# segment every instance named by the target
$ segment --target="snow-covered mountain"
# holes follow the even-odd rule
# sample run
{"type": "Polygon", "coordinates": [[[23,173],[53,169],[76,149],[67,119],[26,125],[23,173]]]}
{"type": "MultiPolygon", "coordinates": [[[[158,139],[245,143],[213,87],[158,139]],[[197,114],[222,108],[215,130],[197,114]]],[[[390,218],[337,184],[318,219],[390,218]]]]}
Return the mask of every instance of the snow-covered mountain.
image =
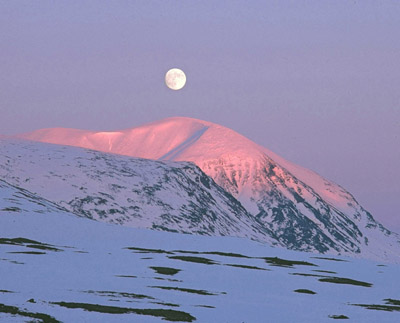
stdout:
{"type": "Polygon", "coordinates": [[[280,243],[292,249],[333,253],[348,252],[367,256],[399,259],[400,255],[399,236],[382,227],[345,189],[309,170],[305,169],[286,160],[265,148],[260,146],[241,135],[225,127],[196,119],[178,117],[163,120],[136,128],[113,132],[96,132],[64,128],[44,129],[19,136],[21,138],[51,143],[83,147],[118,154],[159,160],[190,161],[197,165],[219,185],[238,199],[247,210],[271,232],[275,235],[280,243]]]}
{"type": "Polygon", "coordinates": [[[0,139],[0,178],[12,184],[29,190],[78,215],[97,220],[140,228],[150,228],[159,230],[210,235],[226,235],[250,238],[277,244],[273,234],[245,210],[239,202],[226,192],[192,163],[185,162],[157,161],[109,154],[80,148],[61,146],[29,141],[0,139]]]}

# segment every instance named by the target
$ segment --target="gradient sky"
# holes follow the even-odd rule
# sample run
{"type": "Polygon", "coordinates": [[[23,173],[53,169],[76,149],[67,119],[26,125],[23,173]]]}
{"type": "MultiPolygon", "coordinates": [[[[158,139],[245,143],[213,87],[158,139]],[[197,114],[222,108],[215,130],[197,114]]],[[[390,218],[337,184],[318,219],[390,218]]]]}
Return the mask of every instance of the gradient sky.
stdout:
{"type": "Polygon", "coordinates": [[[0,134],[13,134],[49,127],[66,127],[95,130],[112,130],[129,128],[170,116],[187,116],[214,122],[229,127],[294,162],[311,169],[343,186],[380,221],[400,233],[400,1],[390,1],[121,1],[0,1],[0,134]],[[187,86],[182,91],[171,91],[164,85],[164,74],[170,67],[180,67],[187,75],[187,86]]]}

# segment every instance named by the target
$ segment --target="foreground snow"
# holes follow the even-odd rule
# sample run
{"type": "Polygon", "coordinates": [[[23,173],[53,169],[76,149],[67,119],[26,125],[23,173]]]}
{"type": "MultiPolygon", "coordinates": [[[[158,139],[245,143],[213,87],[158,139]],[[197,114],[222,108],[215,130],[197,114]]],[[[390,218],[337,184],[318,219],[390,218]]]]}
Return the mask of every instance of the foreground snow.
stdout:
{"type": "Polygon", "coordinates": [[[209,322],[330,322],[334,318],[348,317],[352,322],[396,322],[400,320],[399,282],[400,266],[341,257],[323,257],[319,255],[285,250],[238,238],[195,236],[131,228],[98,222],[74,216],[50,202],[4,182],[0,182],[0,322],[18,322],[45,319],[49,322],[127,322],[188,321],[209,322]]]}

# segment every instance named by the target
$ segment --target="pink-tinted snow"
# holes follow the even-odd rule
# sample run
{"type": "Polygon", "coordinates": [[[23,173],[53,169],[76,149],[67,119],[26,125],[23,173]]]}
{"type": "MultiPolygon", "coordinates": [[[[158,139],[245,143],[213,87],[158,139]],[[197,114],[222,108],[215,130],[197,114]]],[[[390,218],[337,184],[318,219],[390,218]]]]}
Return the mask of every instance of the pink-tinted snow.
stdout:
{"type": "Polygon", "coordinates": [[[143,158],[194,162],[207,174],[214,178],[217,167],[229,168],[230,172],[238,186],[237,196],[246,204],[246,200],[252,196],[252,189],[246,179],[252,175],[262,163],[262,160],[268,157],[287,170],[300,180],[309,186],[325,200],[336,207],[345,210],[349,199],[349,194],[338,185],[325,179],[314,172],[292,163],[230,129],[210,122],[184,117],[172,117],[131,129],[111,132],[100,132],[62,128],[43,129],[17,136],[20,138],[50,143],[82,147],[112,153],[143,158]],[[211,162],[214,167],[209,167],[211,162]]]}

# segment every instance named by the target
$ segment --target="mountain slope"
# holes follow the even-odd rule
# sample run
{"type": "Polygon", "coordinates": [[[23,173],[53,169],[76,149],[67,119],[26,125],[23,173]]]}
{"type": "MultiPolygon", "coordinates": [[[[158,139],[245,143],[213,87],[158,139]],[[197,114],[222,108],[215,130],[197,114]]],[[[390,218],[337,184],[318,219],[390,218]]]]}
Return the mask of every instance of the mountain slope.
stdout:
{"type": "Polygon", "coordinates": [[[3,215],[7,213],[12,214],[49,214],[54,213],[71,215],[67,210],[27,190],[12,185],[0,179],[0,214],[3,215]]]}
{"type": "Polygon", "coordinates": [[[0,140],[0,177],[12,184],[30,190],[78,215],[102,221],[142,228],[150,228],[178,232],[211,235],[229,235],[250,238],[277,244],[272,232],[265,228],[244,209],[239,202],[217,185],[194,164],[186,162],[163,162],[102,153],[85,149],[18,140],[0,140]]]}
{"type": "Polygon", "coordinates": [[[227,128],[208,122],[187,118],[170,118],[139,127],[115,132],[97,132],[69,129],[44,129],[20,136],[25,139],[83,147],[124,155],[163,160],[192,161],[197,165],[219,185],[239,200],[242,204],[255,218],[276,235],[281,244],[293,249],[333,253],[347,252],[376,257],[399,258],[399,238],[373,219],[370,213],[363,209],[349,192],[338,185],[323,178],[317,174],[287,161],[274,153],[227,128]]]}

